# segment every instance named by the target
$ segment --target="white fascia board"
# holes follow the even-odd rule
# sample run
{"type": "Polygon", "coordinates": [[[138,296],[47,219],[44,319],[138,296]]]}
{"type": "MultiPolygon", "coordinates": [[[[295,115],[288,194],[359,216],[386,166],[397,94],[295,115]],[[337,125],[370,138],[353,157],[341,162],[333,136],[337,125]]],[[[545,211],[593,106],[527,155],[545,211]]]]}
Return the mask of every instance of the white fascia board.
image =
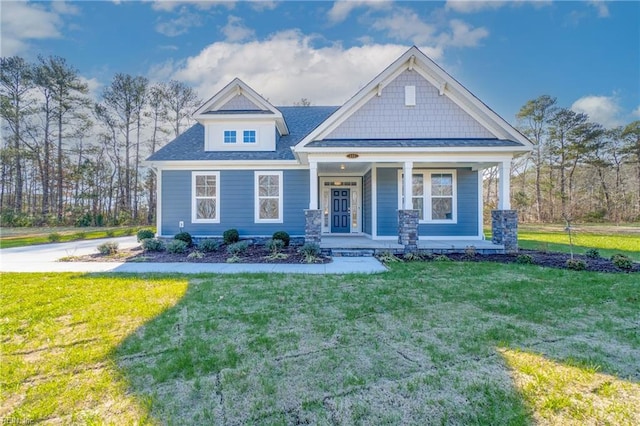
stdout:
{"type": "Polygon", "coordinates": [[[358,153],[361,159],[364,155],[371,154],[376,154],[385,153],[401,155],[409,153],[440,153],[444,154],[457,153],[509,153],[515,155],[521,153],[531,151],[526,147],[511,147],[491,147],[473,148],[473,151],[467,147],[404,147],[396,150],[392,150],[388,147],[374,148],[351,147],[311,148],[305,148],[303,151],[309,155],[313,154],[346,153],[358,153]]]}
{"type": "Polygon", "coordinates": [[[280,169],[308,169],[308,165],[303,165],[294,160],[285,161],[277,160],[245,161],[224,160],[218,161],[211,161],[204,160],[200,161],[168,161],[146,162],[149,166],[158,168],[164,170],[199,170],[226,169],[231,170],[235,169],[242,170],[265,170],[277,168],[280,169]]]}
{"type": "Polygon", "coordinates": [[[350,160],[339,154],[310,155],[308,160],[320,163],[325,162],[337,163],[362,162],[387,163],[402,163],[409,161],[416,163],[429,162],[448,163],[477,163],[479,162],[492,164],[497,162],[510,161],[514,156],[509,153],[501,153],[500,155],[485,153],[475,153],[463,152],[458,154],[446,153],[434,153],[420,156],[414,155],[408,155],[401,153],[394,153],[379,155],[361,155],[358,159],[350,160]]]}

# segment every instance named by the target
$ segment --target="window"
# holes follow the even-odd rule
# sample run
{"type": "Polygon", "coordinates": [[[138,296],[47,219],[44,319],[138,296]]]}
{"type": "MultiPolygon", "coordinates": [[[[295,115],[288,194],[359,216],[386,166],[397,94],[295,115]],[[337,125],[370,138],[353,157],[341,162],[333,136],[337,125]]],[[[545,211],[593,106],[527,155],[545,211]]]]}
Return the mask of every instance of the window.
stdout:
{"type": "MultiPolygon", "coordinates": [[[[422,171],[418,170],[413,173],[412,180],[412,203],[413,209],[419,210],[419,217],[421,222],[444,223],[455,223],[457,220],[456,207],[456,176],[454,171],[422,171]]],[[[399,186],[399,208],[402,208],[404,197],[403,175],[400,171],[399,186]]]]}
{"type": "Polygon", "coordinates": [[[220,223],[220,205],[219,201],[220,185],[220,176],[219,172],[192,172],[192,192],[193,196],[192,205],[192,223],[220,223]]]}
{"type": "Polygon", "coordinates": [[[243,133],[243,143],[256,143],[256,131],[254,130],[245,130],[243,133]]]}
{"type": "Polygon", "coordinates": [[[255,172],[255,223],[283,223],[283,191],[282,172],[255,172]]]}
{"type": "Polygon", "coordinates": [[[405,106],[416,106],[416,87],[414,86],[405,86],[405,106]]]}
{"type": "Polygon", "coordinates": [[[236,131],[234,130],[225,130],[224,133],[224,143],[236,143],[236,131]]]}

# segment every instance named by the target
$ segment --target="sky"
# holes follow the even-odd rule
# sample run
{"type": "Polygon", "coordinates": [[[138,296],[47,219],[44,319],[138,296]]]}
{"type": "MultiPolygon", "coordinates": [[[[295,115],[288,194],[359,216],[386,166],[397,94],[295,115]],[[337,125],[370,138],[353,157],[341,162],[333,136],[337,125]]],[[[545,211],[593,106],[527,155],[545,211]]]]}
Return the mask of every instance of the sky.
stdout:
{"type": "Polygon", "coordinates": [[[632,1],[414,1],[135,1],[0,1],[0,53],[3,57],[17,55],[34,62],[40,56],[58,55],[66,59],[89,85],[96,100],[117,72],[144,76],[154,83],[177,79],[195,88],[204,101],[237,76],[275,105],[290,105],[304,97],[314,105],[341,105],[414,44],[507,121],[515,124],[515,115],[527,101],[545,94],[558,98],[558,105],[589,114],[591,119],[610,128],[640,119],[640,2],[632,1]]]}

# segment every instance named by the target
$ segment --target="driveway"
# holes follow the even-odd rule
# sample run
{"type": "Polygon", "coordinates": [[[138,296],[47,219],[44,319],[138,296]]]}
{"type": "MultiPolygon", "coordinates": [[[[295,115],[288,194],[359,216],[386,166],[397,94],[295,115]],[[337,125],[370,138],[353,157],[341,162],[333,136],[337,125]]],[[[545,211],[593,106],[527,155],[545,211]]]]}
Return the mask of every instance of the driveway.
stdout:
{"type": "Polygon", "coordinates": [[[139,246],[135,236],[77,241],[65,243],[46,244],[4,249],[0,249],[0,272],[111,272],[134,273],[289,273],[316,274],[379,273],[387,270],[375,257],[335,257],[331,263],[318,265],[296,264],[239,264],[195,263],[182,262],[178,263],[134,263],[112,262],[59,262],[58,259],[68,256],[80,256],[98,252],[96,247],[106,241],[117,241],[121,249],[139,246]]]}

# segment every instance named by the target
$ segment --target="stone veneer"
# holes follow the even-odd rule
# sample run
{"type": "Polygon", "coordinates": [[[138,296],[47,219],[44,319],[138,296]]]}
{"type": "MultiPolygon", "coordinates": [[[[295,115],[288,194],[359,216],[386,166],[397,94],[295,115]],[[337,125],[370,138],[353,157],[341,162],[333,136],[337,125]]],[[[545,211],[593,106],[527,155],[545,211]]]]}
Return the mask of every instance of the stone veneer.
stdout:
{"type": "Polygon", "coordinates": [[[404,245],[405,252],[412,252],[417,251],[419,214],[419,210],[398,210],[398,244],[404,245]]]}
{"type": "Polygon", "coordinates": [[[500,244],[504,245],[506,253],[513,253],[518,251],[518,245],[517,241],[518,233],[518,219],[517,210],[492,210],[491,214],[492,222],[492,242],[495,244],[500,244]]]}
{"type": "Polygon", "coordinates": [[[322,210],[317,209],[305,209],[305,243],[313,243],[320,244],[321,239],[322,223],[322,210]]]}

